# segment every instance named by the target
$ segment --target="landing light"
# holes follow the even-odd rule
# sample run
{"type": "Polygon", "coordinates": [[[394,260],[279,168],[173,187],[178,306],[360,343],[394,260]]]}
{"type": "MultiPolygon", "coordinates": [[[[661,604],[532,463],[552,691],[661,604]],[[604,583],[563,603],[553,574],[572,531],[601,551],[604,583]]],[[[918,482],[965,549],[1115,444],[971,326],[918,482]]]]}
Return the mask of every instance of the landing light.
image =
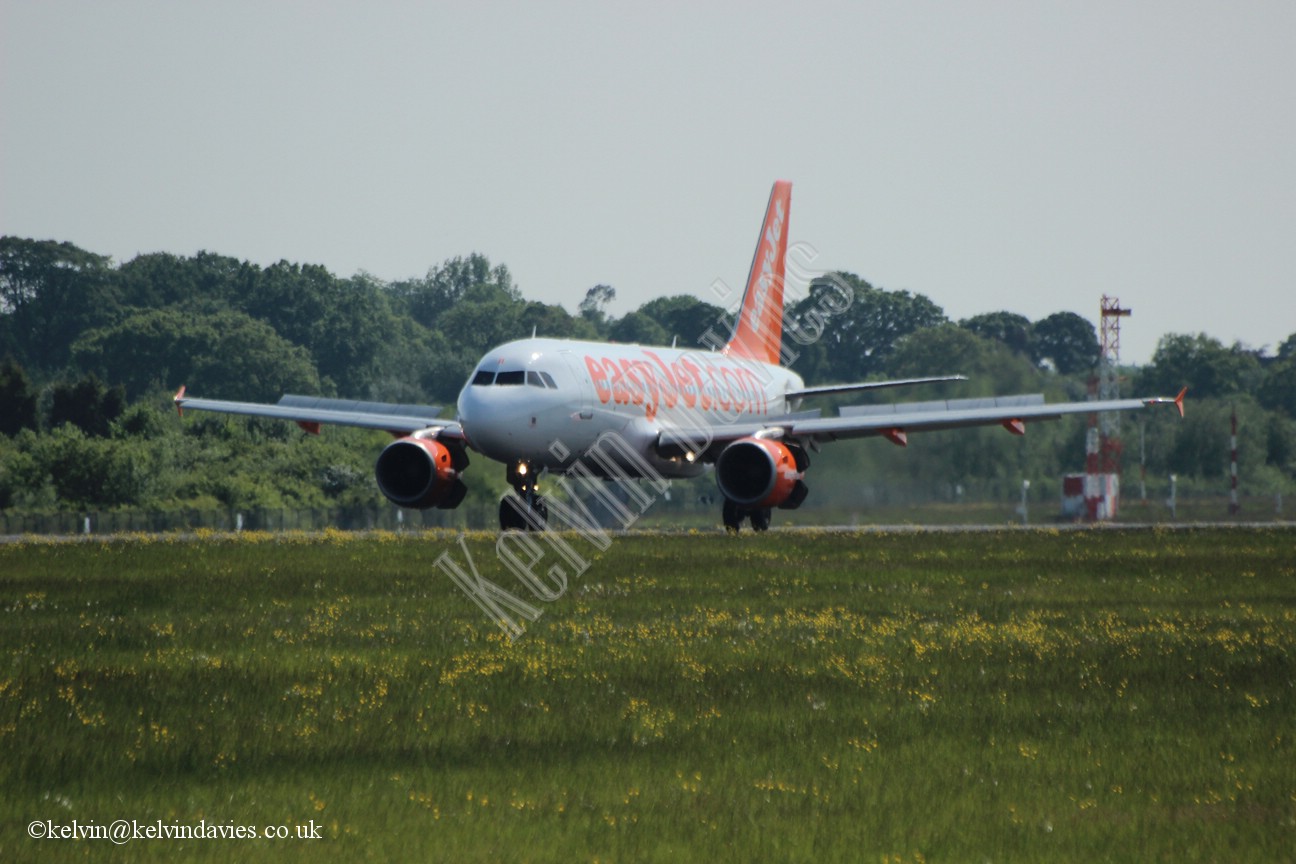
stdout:
{"type": "Polygon", "coordinates": [[[527,474],[527,466],[525,463],[521,463],[518,465],[517,472],[518,474],[524,476],[527,474]]]}

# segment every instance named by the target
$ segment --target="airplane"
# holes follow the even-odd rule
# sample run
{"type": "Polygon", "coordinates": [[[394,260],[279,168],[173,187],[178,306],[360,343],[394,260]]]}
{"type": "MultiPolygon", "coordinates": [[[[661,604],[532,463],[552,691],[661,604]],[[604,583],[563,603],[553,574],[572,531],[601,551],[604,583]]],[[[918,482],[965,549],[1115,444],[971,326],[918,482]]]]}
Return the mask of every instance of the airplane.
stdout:
{"type": "Polygon", "coordinates": [[[738,531],[745,520],[757,532],[768,529],[773,509],[797,509],[807,496],[808,453],[833,440],[878,436],[904,447],[908,433],[997,424],[1014,434],[1025,434],[1025,424],[1072,414],[1130,410],[1171,403],[1182,417],[1185,388],[1177,396],[1046,404],[1040,395],[843,408],[835,418],[800,409],[805,398],[965,379],[958,375],[812,387],[780,362],[791,182],[778,180],[772,188],[732,336],[717,351],[535,337],[508,342],[485,353],[458,395],[456,419],[441,418],[435,407],[285,395],[276,405],[194,398],[182,386],[173,399],[178,408],[293,420],[310,434],[329,424],[384,430],[397,439],[382,449],[374,468],[379,490],[400,507],[454,509],[464,500],[470,451],[504,464],[512,491],[499,502],[500,530],[544,530],[549,508],[537,485],[541,476],[578,473],[605,478],[684,478],[713,469],[722,498],[722,522],[728,531],[738,531]]]}

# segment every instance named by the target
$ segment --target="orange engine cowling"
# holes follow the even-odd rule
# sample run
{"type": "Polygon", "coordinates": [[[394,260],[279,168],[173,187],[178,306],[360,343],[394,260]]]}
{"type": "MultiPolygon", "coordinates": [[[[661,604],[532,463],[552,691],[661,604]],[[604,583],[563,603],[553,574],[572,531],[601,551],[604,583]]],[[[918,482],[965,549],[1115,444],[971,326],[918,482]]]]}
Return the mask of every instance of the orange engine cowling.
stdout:
{"type": "Polygon", "coordinates": [[[781,441],[748,437],[737,440],[725,448],[718,457],[716,464],[717,483],[723,495],[729,500],[741,507],[752,508],[778,507],[789,510],[799,507],[808,491],[802,479],[807,463],[804,452],[799,446],[786,444],[781,441]]]}
{"type": "Polygon", "coordinates": [[[375,475],[380,491],[391,501],[399,506],[418,509],[437,508],[452,509],[461,503],[468,490],[458,475],[466,463],[466,456],[435,440],[405,437],[391,443],[380,453],[375,466],[375,475]]]}

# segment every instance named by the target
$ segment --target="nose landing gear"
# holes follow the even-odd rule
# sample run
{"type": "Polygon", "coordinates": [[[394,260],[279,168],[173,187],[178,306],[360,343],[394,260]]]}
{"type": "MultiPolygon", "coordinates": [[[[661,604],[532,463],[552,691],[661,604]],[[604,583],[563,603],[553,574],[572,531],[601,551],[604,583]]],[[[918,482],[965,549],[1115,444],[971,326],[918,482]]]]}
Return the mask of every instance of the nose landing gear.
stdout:
{"type": "Polygon", "coordinates": [[[516,494],[508,494],[500,501],[499,510],[500,531],[514,530],[535,531],[544,530],[548,516],[548,507],[538,490],[538,473],[531,464],[525,461],[520,461],[509,466],[507,470],[507,480],[516,494]]]}

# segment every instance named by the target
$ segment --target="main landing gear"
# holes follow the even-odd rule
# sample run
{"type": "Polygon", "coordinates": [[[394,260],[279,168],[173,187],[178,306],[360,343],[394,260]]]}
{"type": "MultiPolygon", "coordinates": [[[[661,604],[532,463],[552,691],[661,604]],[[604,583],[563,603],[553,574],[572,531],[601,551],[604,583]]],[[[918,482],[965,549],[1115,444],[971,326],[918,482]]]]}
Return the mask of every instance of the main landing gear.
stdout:
{"type": "Polygon", "coordinates": [[[749,519],[753,531],[760,533],[768,530],[771,520],[771,508],[743,508],[726,498],[723,505],[722,517],[724,526],[727,532],[736,533],[740,531],[744,519],[749,519]]]}
{"type": "Polygon", "coordinates": [[[507,479],[516,494],[507,494],[499,503],[499,521],[501,531],[518,530],[544,530],[548,516],[547,504],[537,490],[538,480],[538,473],[528,462],[519,462],[508,466],[507,479]]]}

